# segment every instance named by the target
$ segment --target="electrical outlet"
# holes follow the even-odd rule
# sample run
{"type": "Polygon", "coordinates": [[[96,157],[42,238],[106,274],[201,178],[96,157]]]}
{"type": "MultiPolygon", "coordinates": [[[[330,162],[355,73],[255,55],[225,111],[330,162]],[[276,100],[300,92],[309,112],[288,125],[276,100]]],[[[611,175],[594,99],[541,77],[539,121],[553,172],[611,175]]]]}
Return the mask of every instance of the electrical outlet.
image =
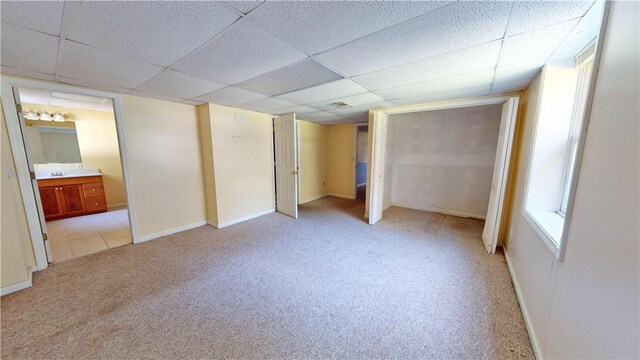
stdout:
{"type": "Polygon", "coordinates": [[[325,182],[323,180],[322,184],[323,188],[325,186],[325,182]]]}

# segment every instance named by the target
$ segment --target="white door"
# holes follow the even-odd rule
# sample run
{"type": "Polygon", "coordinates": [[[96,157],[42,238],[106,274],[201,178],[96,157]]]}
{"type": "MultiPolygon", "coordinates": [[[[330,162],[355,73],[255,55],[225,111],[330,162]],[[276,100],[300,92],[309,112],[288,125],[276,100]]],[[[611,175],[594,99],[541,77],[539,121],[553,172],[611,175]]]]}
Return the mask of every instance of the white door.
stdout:
{"type": "Polygon", "coordinates": [[[15,103],[18,110],[17,115],[21,132],[23,138],[28,167],[31,175],[31,183],[34,193],[38,215],[40,229],[44,244],[47,259],[48,263],[52,261],[52,255],[50,247],[50,243],[48,239],[46,223],[44,216],[37,179],[35,177],[35,173],[32,151],[26,135],[26,124],[21,107],[21,102],[18,89],[14,87],[13,90],[15,103]]]}
{"type": "Polygon", "coordinates": [[[274,119],[274,139],[276,186],[276,210],[294,218],[298,218],[298,189],[297,130],[295,113],[280,116],[274,119]]]}
{"type": "Polygon", "coordinates": [[[518,104],[518,98],[513,98],[509,99],[503,106],[495,161],[489,202],[484,230],[483,231],[482,238],[488,253],[494,253],[498,244],[507,184],[510,158],[518,104]]]}
{"type": "Polygon", "coordinates": [[[384,191],[384,179],[385,161],[387,128],[387,114],[378,111],[370,113],[369,126],[370,135],[368,161],[369,165],[366,191],[367,191],[368,216],[369,224],[374,224],[382,219],[384,191]]]}

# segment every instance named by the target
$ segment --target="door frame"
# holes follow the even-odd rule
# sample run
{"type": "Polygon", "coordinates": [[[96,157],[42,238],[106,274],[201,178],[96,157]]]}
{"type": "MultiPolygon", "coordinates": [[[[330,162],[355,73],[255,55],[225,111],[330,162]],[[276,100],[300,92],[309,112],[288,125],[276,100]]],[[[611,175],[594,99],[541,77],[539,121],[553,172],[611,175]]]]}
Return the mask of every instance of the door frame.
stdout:
{"type": "MultiPolygon", "coordinates": [[[[375,130],[376,121],[390,115],[418,112],[451,109],[489,105],[502,105],[514,98],[516,102],[516,112],[510,125],[506,141],[509,145],[507,151],[507,158],[503,176],[507,179],[506,184],[499,194],[504,206],[508,200],[512,174],[510,164],[513,160],[514,149],[512,145],[515,137],[515,130],[517,126],[517,106],[521,94],[516,92],[502,95],[470,98],[436,102],[415,104],[369,111],[369,133],[368,158],[370,162],[368,169],[366,206],[365,210],[370,224],[374,224],[378,221],[377,216],[373,217],[371,215],[378,211],[381,219],[381,211],[377,205],[382,204],[384,194],[383,189],[379,189],[378,178],[383,182],[384,178],[385,165],[375,163],[375,154],[383,154],[386,150],[386,135],[382,140],[375,130]],[[377,174],[374,179],[373,173],[377,174]]],[[[497,243],[501,242],[503,234],[504,214],[501,214],[496,226],[498,230],[497,243]]]]}
{"type": "MultiPolygon", "coordinates": [[[[358,139],[359,129],[362,127],[368,127],[368,122],[364,122],[360,123],[356,123],[354,127],[354,164],[355,162],[354,171],[354,184],[353,199],[357,199],[357,191],[358,185],[357,176],[358,162],[357,158],[358,150],[358,139]]],[[[368,138],[367,140],[367,147],[368,145],[368,138]]],[[[366,185],[366,180],[365,183],[366,185]]]]}
{"type": "Polygon", "coordinates": [[[41,81],[2,75],[1,84],[1,99],[13,158],[16,168],[17,176],[34,253],[36,262],[35,268],[39,271],[48,268],[47,254],[40,222],[38,209],[40,205],[39,198],[35,193],[30,175],[30,170],[26,154],[26,150],[13,93],[13,88],[20,87],[51,91],[55,91],[107,98],[112,100],[121,163],[123,174],[128,214],[131,229],[132,243],[139,243],[138,226],[133,198],[131,173],[126,151],[121,94],[119,94],[64,84],[41,81]]]}

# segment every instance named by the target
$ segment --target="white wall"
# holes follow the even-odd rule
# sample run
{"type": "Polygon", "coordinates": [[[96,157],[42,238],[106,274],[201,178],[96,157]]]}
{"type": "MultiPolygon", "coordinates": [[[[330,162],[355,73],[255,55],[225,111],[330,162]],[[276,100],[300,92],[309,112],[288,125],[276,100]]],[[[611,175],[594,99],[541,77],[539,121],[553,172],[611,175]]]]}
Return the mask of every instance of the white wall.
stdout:
{"type": "Polygon", "coordinates": [[[197,113],[195,106],[181,104],[133,96],[123,95],[122,100],[125,146],[132,183],[132,198],[134,203],[139,235],[142,240],[152,238],[164,233],[197,225],[203,225],[206,221],[205,199],[197,113]]]}
{"type": "Polygon", "coordinates": [[[509,209],[510,221],[505,250],[521,299],[521,305],[530,326],[530,334],[541,356],[545,358],[640,358],[640,207],[639,118],[638,100],[640,96],[639,53],[639,7],[637,2],[613,2],[609,19],[588,129],[564,261],[558,262],[522,216],[521,209],[539,89],[539,76],[530,87],[524,99],[525,109],[521,127],[513,201],[509,209]]]}
{"type": "Polygon", "coordinates": [[[390,204],[402,207],[481,218],[485,218],[489,199],[502,109],[500,105],[484,106],[389,115],[387,141],[387,161],[386,191],[390,204]]]}

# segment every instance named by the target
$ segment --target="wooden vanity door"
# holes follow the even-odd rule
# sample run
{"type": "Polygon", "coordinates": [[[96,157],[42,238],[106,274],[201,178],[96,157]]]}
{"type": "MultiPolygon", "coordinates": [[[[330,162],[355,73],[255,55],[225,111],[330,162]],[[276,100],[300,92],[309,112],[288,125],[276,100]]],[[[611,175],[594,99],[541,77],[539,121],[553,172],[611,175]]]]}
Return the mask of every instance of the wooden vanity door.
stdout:
{"type": "Polygon", "coordinates": [[[66,185],[60,187],[61,194],[63,199],[64,209],[65,216],[66,215],[83,214],[86,210],[84,198],[82,185],[66,185]]]}
{"type": "Polygon", "coordinates": [[[58,187],[43,187],[39,189],[42,206],[45,217],[47,220],[58,217],[62,216],[64,212],[61,199],[58,193],[58,187]]]}

